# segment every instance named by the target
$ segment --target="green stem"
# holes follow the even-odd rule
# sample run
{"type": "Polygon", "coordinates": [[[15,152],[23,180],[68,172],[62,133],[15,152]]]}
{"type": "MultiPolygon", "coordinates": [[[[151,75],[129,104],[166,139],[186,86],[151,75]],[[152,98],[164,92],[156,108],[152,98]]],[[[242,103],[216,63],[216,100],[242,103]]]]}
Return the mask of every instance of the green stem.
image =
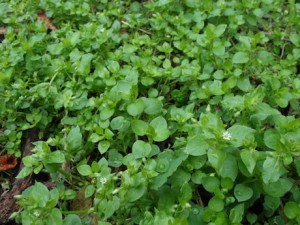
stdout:
{"type": "Polygon", "coordinates": [[[95,210],[90,211],[90,209],[86,210],[82,210],[68,211],[62,211],[62,213],[66,215],[69,214],[84,214],[93,213],[94,211],[95,210]]]}
{"type": "Polygon", "coordinates": [[[290,22],[294,22],[296,14],[295,1],[296,0],[290,0],[288,1],[289,5],[289,18],[290,22]]]}
{"type": "Polygon", "coordinates": [[[59,171],[62,175],[63,175],[69,180],[75,179],[76,180],[80,182],[86,182],[80,178],[76,176],[72,175],[66,171],[60,168],[59,171]]]}
{"type": "Polygon", "coordinates": [[[57,71],[51,79],[49,83],[49,86],[51,86],[55,78],[56,78],[58,74],[57,71]]]}

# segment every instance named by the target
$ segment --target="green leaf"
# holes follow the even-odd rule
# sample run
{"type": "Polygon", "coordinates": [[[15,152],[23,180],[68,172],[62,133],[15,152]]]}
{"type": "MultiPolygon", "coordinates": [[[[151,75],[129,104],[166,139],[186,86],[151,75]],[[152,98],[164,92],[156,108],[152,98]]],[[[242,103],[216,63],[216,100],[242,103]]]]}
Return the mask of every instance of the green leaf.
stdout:
{"type": "Polygon", "coordinates": [[[292,98],[292,94],[290,93],[290,89],[286,87],[281,88],[279,91],[277,91],[276,95],[275,100],[279,107],[284,108],[286,108],[288,106],[289,102],[292,98]]]}
{"type": "Polygon", "coordinates": [[[127,110],[128,114],[130,114],[132,116],[136,116],[140,115],[143,111],[145,107],[144,105],[144,101],[140,99],[138,99],[133,103],[132,103],[127,106],[127,110]]]}
{"type": "Polygon", "coordinates": [[[17,179],[21,179],[28,176],[29,175],[33,172],[33,168],[31,167],[24,167],[19,173],[16,177],[17,179]]]}
{"type": "Polygon", "coordinates": [[[298,176],[300,176],[300,158],[298,157],[295,159],[294,159],[293,163],[294,161],[294,165],[296,169],[298,176]]]}
{"type": "Polygon", "coordinates": [[[198,156],[189,156],[188,164],[187,165],[188,167],[193,166],[191,167],[195,169],[196,170],[197,170],[201,168],[206,164],[207,158],[207,153],[206,155],[198,156]]]}
{"type": "Polygon", "coordinates": [[[51,212],[47,220],[47,224],[60,225],[62,225],[63,224],[62,219],[62,215],[61,211],[57,208],[53,208],[51,211],[51,212]]]}
{"type": "Polygon", "coordinates": [[[39,172],[43,169],[43,165],[41,164],[39,165],[38,166],[34,168],[33,173],[34,171],[34,175],[35,174],[41,173],[39,172]]]}
{"type": "Polygon", "coordinates": [[[171,53],[172,51],[172,47],[166,42],[164,42],[162,46],[157,46],[157,48],[158,50],[167,54],[171,53]]]}
{"type": "Polygon", "coordinates": [[[248,54],[244,52],[239,52],[235,53],[232,59],[232,63],[237,64],[244,64],[248,62],[249,60],[248,54]]]}
{"type": "MultiPolygon", "coordinates": [[[[225,46],[223,46],[223,43],[219,42],[214,42],[213,47],[213,53],[217,56],[221,58],[224,57],[226,50],[225,46]]],[[[213,76],[217,79],[221,79],[224,78],[223,73],[223,71],[219,70],[215,72],[213,76]]]]}
{"type": "Polygon", "coordinates": [[[63,151],[53,151],[55,152],[51,152],[49,156],[45,159],[45,163],[64,163],[66,162],[65,155],[61,152],[63,151]]]}
{"type": "Polygon", "coordinates": [[[215,28],[214,32],[217,38],[218,37],[219,37],[223,35],[227,27],[227,24],[220,24],[215,28]]]}
{"type": "Polygon", "coordinates": [[[133,131],[136,135],[143,136],[147,133],[148,125],[147,123],[141,120],[132,120],[131,123],[131,127],[133,131]]]}
{"type": "Polygon", "coordinates": [[[247,93],[244,97],[244,103],[245,107],[250,109],[253,110],[257,109],[261,104],[265,104],[262,102],[266,94],[265,89],[265,87],[261,85],[259,85],[256,89],[251,92],[247,93]]]}
{"type": "Polygon", "coordinates": [[[274,59],[273,55],[271,55],[273,54],[267,51],[259,51],[258,54],[258,59],[261,60],[259,61],[263,63],[263,65],[268,65],[273,63],[274,59]]]}
{"type": "Polygon", "coordinates": [[[249,140],[254,139],[254,136],[255,130],[249,127],[242,125],[236,124],[234,125],[228,129],[228,131],[232,136],[232,142],[235,147],[241,147],[245,142],[249,140]]]}
{"type": "Polygon", "coordinates": [[[255,150],[252,149],[248,150],[244,149],[240,154],[242,162],[244,163],[249,173],[252,174],[254,169],[259,156],[259,152],[255,150]]]}
{"type": "Polygon", "coordinates": [[[110,118],[114,113],[114,109],[112,109],[107,107],[105,108],[102,110],[101,109],[100,116],[101,120],[106,120],[110,118]]]}
{"type": "MultiPolygon", "coordinates": [[[[200,120],[201,126],[206,127],[204,128],[209,129],[219,131],[224,128],[224,126],[222,120],[219,115],[208,112],[209,113],[202,113],[200,116],[200,120]]],[[[209,137],[210,138],[212,138],[211,134],[209,137]]]]}
{"type": "Polygon", "coordinates": [[[175,0],[159,0],[158,3],[159,6],[162,6],[170,3],[174,1],[175,0]]]}
{"type": "Polygon", "coordinates": [[[209,200],[208,205],[209,209],[210,209],[215,212],[219,212],[223,211],[224,207],[224,203],[222,199],[216,196],[215,196],[209,200]]]}
{"type": "Polygon", "coordinates": [[[126,195],[126,200],[130,201],[128,202],[133,202],[141,198],[145,193],[147,189],[146,183],[143,183],[139,184],[139,185],[128,189],[128,191],[126,195]]]}
{"type": "Polygon", "coordinates": [[[114,130],[123,131],[124,131],[128,129],[130,125],[130,122],[127,120],[122,116],[118,116],[114,118],[113,118],[110,124],[112,129],[114,130]]]}
{"type": "Polygon", "coordinates": [[[50,154],[51,152],[50,148],[46,142],[42,141],[38,141],[33,143],[35,146],[34,151],[38,153],[36,154],[44,154],[44,156],[50,154]]]}
{"type": "Polygon", "coordinates": [[[280,115],[280,112],[274,108],[273,108],[269,105],[265,103],[258,104],[255,110],[256,112],[255,114],[251,116],[251,119],[258,119],[260,121],[265,120],[267,117],[276,115],[280,115]]]}
{"type": "Polygon", "coordinates": [[[0,18],[4,18],[7,14],[7,13],[12,11],[10,5],[7,3],[3,3],[5,2],[1,3],[0,4],[0,18]]]}
{"type": "Polygon", "coordinates": [[[183,184],[188,183],[189,183],[189,182],[191,178],[191,177],[190,173],[189,173],[184,170],[180,168],[177,169],[177,170],[172,176],[170,180],[170,183],[171,181],[173,187],[175,188],[176,187],[182,187],[183,184]]]}
{"type": "Polygon", "coordinates": [[[224,93],[224,91],[222,89],[222,82],[218,80],[214,80],[212,84],[208,86],[208,89],[212,95],[223,95],[224,93]]]}
{"type": "Polygon", "coordinates": [[[155,134],[153,138],[154,141],[160,142],[166,140],[170,135],[170,130],[169,132],[167,122],[164,117],[160,116],[155,118],[150,122],[150,125],[153,129],[154,127],[155,134]]]}
{"type": "Polygon", "coordinates": [[[104,215],[104,219],[106,219],[112,216],[116,210],[120,207],[120,200],[117,196],[113,196],[111,201],[106,199],[101,200],[98,206],[98,211],[102,214],[104,215]]]}
{"type": "Polygon", "coordinates": [[[192,205],[191,212],[189,215],[189,219],[188,224],[191,225],[203,225],[207,224],[203,221],[203,208],[197,205],[192,205]]]}
{"type": "Polygon", "coordinates": [[[241,184],[237,184],[234,189],[234,194],[236,198],[239,202],[245,201],[249,199],[253,196],[253,190],[251,188],[246,186],[247,185],[241,184]]]}
{"type": "Polygon", "coordinates": [[[220,176],[224,178],[228,177],[229,178],[234,182],[238,174],[238,168],[236,159],[233,155],[229,154],[227,154],[224,160],[221,164],[219,169],[217,171],[220,176]]]}
{"type": "Polygon", "coordinates": [[[90,67],[91,61],[94,57],[94,55],[89,53],[88,54],[84,54],[82,57],[78,66],[77,69],[78,74],[84,76],[84,75],[88,75],[90,72],[90,67]]]}
{"type": "Polygon", "coordinates": [[[203,177],[202,180],[202,184],[205,190],[207,190],[209,192],[213,192],[215,191],[219,188],[220,182],[218,178],[213,176],[206,176],[208,177],[203,177]]]}
{"type": "Polygon", "coordinates": [[[107,63],[107,67],[112,73],[116,73],[120,68],[120,66],[118,62],[113,60],[107,60],[106,65],[107,63]]]}
{"type": "Polygon", "coordinates": [[[244,213],[244,204],[239,204],[237,205],[233,208],[230,210],[229,220],[230,218],[231,224],[237,224],[235,223],[239,224],[242,221],[244,213]]]}
{"type": "Polygon", "coordinates": [[[291,219],[291,220],[296,218],[300,213],[300,209],[299,204],[295,202],[290,201],[286,203],[284,207],[284,212],[287,217],[287,218],[291,219]]]}
{"type": "Polygon", "coordinates": [[[187,183],[184,183],[180,189],[180,195],[178,197],[179,201],[181,205],[184,205],[192,199],[193,193],[192,193],[193,191],[190,185],[186,182],[187,183]]]}
{"type": "Polygon", "coordinates": [[[206,176],[206,174],[198,170],[199,171],[197,171],[192,174],[192,178],[191,179],[193,183],[197,184],[201,184],[203,183],[202,179],[206,176]]]}
{"type": "Polygon", "coordinates": [[[52,44],[47,46],[47,50],[52,54],[54,55],[58,55],[61,54],[61,53],[63,49],[63,45],[60,43],[56,44],[52,44]]]}
{"type": "Polygon", "coordinates": [[[102,139],[104,138],[96,133],[92,133],[90,137],[89,136],[89,141],[94,142],[92,143],[97,143],[98,142],[102,139]]]}
{"type": "Polygon", "coordinates": [[[221,187],[226,189],[231,190],[233,188],[234,184],[233,180],[227,177],[223,178],[221,180],[221,187]]]}
{"type": "Polygon", "coordinates": [[[5,85],[7,85],[11,78],[13,70],[8,70],[4,72],[0,71],[0,86],[5,85]]]}
{"type": "Polygon", "coordinates": [[[122,161],[123,157],[122,154],[121,154],[115,149],[111,149],[108,154],[108,161],[109,165],[114,167],[118,167],[122,165],[122,161]]]}
{"type": "Polygon", "coordinates": [[[74,127],[76,128],[71,129],[68,135],[67,136],[67,142],[68,150],[72,152],[79,149],[82,145],[82,134],[81,134],[79,126],[74,127]]]}
{"type": "Polygon", "coordinates": [[[164,173],[168,171],[170,164],[169,160],[165,158],[160,158],[155,162],[157,162],[156,171],[160,173],[164,173]]]}
{"type": "Polygon", "coordinates": [[[168,225],[170,224],[169,221],[170,221],[172,217],[165,212],[163,211],[157,211],[155,214],[154,220],[152,224],[168,225]]]}
{"type": "Polygon", "coordinates": [[[218,37],[222,36],[225,31],[227,27],[227,25],[225,24],[219,24],[216,28],[216,26],[212,24],[208,24],[205,28],[205,33],[208,38],[212,40],[216,38],[217,37],[218,37]]]}
{"type": "Polygon", "coordinates": [[[142,99],[144,102],[145,107],[144,112],[149,115],[154,115],[160,113],[162,110],[162,106],[163,106],[161,101],[155,98],[142,98],[142,99]]]}
{"type": "Polygon", "coordinates": [[[264,199],[264,203],[263,204],[265,209],[268,210],[274,211],[277,210],[281,203],[281,201],[279,197],[271,197],[273,196],[266,195],[264,199]]]}
{"type": "Polygon", "coordinates": [[[73,49],[69,55],[71,62],[75,62],[79,60],[80,60],[80,59],[83,54],[83,52],[79,51],[76,47],[74,50],[73,49]]]}
{"type": "Polygon", "coordinates": [[[101,154],[104,154],[109,148],[111,143],[108,141],[102,141],[98,143],[98,149],[101,154]]]}
{"type": "Polygon", "coordinates": [[[84,195],[85,193],[85,198],[87,198],[91,197],[94,193],[96,189],[94,185],[88,185],[85,189],[84,195]]]}
{"type": "Polygon", "coordinates": [[[209,149],[207,154],[209,163],[210,163],[213,168],[217,171],[219,171],[226,157],[226,152],[218,149],[209,149]]]}
{"type": "Polygon", "coordinates": [[[59,200],[60,196],[59,190],[57,188],[53,188],[50,192],[50,197],[48,198],[51,200],[47,202],[49,203],[47,203],[49,207],[55,207],[57,204],[59,200]]]}
{"type": "Polygon", "coordinates": [[[150,154],[151,150],[152,149],[150,144],[140,140],[139,140],[135,141],[135,142],[132,147],[132,152],[136,159],[147,157],[150,154]]]}
{"type": "Polygon", "coordinates": [[[237,82],[237,87],[243,91],[246,92],[248,92],[251,88],[252,87],[250,81],[248,77],[239,77],[238,81],[237,82]]]}
{"type": "Polygon", "coordinates": [[[278,157],[274,158],[276,157],[267,156],[267,157],[263,164],[262,176],[263,182],[267,184],[270,183],[276,182],[286,171],[280,158],[278,157]]]}
{"type": "Polygon", "coordinates": [[[271,149],[275,150],[280,146],[280,142],[281,136],[279,132],[277,130],[273,129],[270,129],[265,132],[264,133],[264,142],[267,147],[271,149]]]}
{"type": "Polygon", "coordinates": [[[137,97],[135,96],[131,96],[135,94],[133,93],[134,89],[134,85],[131,82],[124,80],[119,80],[116,85],[111,89],[110,94],[109,96],[111,100],[118,101],[122,99],[126,100],[130,100],[131,97],[137,97]]]}
{"type": "Polygon", "coordinates": [[[170,188],[164,186],[164,187],[161,188],[161,191],[159,191],[157,207],[158,209],[162,209],[162,210],[166,208],[172,207],[173,203],[175,202],[177,198],[176,194],[177,192],[177,196],[179,194],[179,190],[176,191],[178,192],[173,191],[175,190],[170,188]]]}
{"type": "Polygon", "coordinates": [[[231,109],[235,109],[242,110],[244,106],[244,100],[242,96],[234,96],[228,95],[230,96],[225,95],[227,96],[224,96],[223,101],[221,103],[225,108],[230,110],[231,109]]]}
{"type": "Polygon", "coordinates": [[[98,225],[113,225],[111,223],[107,222],[100,221],[99,220],[98,225]]]}
{"type": "Polygon", "coordinates": [[[169,161],[169,165],[166,172],[160,174],[153,179],[152,186],[153,189],[156,190],[164,184],[167,180],[167,178],[171,176],[177,169],[180,164],[186,159],[188,155],[181,151],[176,151],[174,152],[169,150],[165,150],[165,151],[159,154],[157,160],[165,159],[169,161]]]}
{"type": "Polygon", "coordinates": [[[84,176],[88,176],[92,174],[92,170],[90,166],[88,165],[81,165],[77,167],[77,169],[80,175],[84,176]]]}
{"type": "Polygon", "coordinates": [[[63,222],[63,225],[82,225],[82,224],[81,220],[79,216],[74,214],[70,214],[66,216],[63,222]]]}
{"type": "Polygon", "coordinates": [[[257,9],[253,10],[253,14],[258,17],[260,17],[260,18],[264,16],[264,11],[260,8],[255,8],[257,9]]]}
{"type": "Polygon", "coordinates": [[[300,47],[300,35],[295,33],[292,33],[290,36],[290,40],[295,46],[300,47]]]}
{"type": "Polygon", "coordinates": [[[188,139],[186,147],[184,150],[187,154],[194,156],[200,156],[206,154],[208,149],[209,149],[209,145],[206,141],[203,135],[196,135],[188,139]]]}
{"type": "Polygon", "coordinates": [[[45,207],[50,198],[50,193],[48,189],[43,183],[39,182],[35,182],[35,183],[30,190],[30,195],[37,205],[37,206],[41,207],[45,207]]]}
{"type": "Polygon", "coordinates": [[[99,172],[100,168],[100,165],[95,161],[93,161],[91,165],[91,168],[94,173],[97,172],[99,172]]]}
{"type": "Polygon", "coordinates": [[[267,184],[263,183],[263,190],[269,195],[273,197],[281,197],[285,195],[292,187],[293,186],[293,182],[289,179],[279,178],[276,182],[272,182],[267,184]]]}

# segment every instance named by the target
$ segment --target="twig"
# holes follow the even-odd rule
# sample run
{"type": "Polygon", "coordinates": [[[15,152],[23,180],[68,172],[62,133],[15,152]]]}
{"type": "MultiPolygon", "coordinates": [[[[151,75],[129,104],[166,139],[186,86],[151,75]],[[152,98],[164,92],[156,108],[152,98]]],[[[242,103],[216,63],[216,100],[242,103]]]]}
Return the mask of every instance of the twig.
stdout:
{"type": "Polygon", "coordinates": [[[285,48],[286,44],[284,43],[282,47],[281,56],[280,54],[280,59],[282,59],[284,55],[285,51],[285,48]]]}
{"type": "Polygon", "coordinates": [[[38,12],[37,16],[38,20],[44,21],[46,25],[49,30],[54,30],[58,29],[56,27],[50,20],[46,15],[45,12],[38,12]]]}
{"type": "Polygon", "coordinates": [[[0,35],[4,35],[6,33],[6,29],[2,27],[0,27],[0,35]]]}
{"type": "Polygon", "coordinates": [[[202,200],[201,196],[198,190],[196,192],[198,198],[197,199],[198,204],[202,207],[204,208],[204,204],[202,200]]]}
{"type": "MultiPolygon", "coordinates": [[[[3,27],[0,27],[0,35],[5,35],[7,33],[7,29],[3,27]]],[[[14,29],[14,32],[17,32],[15,33],[19,32],[19,29],[14,29]]]]}

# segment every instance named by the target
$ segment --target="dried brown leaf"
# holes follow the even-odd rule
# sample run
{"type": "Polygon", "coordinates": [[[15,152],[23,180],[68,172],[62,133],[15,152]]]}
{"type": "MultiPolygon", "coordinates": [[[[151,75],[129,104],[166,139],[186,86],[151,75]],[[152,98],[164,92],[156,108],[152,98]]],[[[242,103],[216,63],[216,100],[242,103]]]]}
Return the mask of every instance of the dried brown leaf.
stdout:
{"type": "Polygon", "coordinates": [[[0,27],[0,35],[4,35],[6,33],[6,29],[4,27],[0,27]]]}
{"type": "Polygon", "coordinates": [[[38,20],[44,21],[46,25],[49,30],[54,30],[58,29],[56,27],[46,15],[45,12],[39,12],[37,15],[38,20]]]}
{"type": "Polygon", "coordinates": [[[17,159],[16,157],[11,155],[6,154],[1,156],[0,157],[0,171],[5,171],[15,168],[17,164],[17,159]]]}

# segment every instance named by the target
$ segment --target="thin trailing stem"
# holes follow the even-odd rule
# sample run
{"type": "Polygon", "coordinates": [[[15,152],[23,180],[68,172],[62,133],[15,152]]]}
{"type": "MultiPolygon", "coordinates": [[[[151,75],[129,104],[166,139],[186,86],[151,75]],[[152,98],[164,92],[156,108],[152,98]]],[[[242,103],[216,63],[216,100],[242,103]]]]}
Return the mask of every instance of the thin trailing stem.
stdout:
{"type": "Polygon", "coordinates": [[[199,205],[203,208],[204,208],[204,204],[202,200],[201,196],[198,190],[196,192],[197,196],[197,200],[196,198],[198,205],[199,205]]]}

